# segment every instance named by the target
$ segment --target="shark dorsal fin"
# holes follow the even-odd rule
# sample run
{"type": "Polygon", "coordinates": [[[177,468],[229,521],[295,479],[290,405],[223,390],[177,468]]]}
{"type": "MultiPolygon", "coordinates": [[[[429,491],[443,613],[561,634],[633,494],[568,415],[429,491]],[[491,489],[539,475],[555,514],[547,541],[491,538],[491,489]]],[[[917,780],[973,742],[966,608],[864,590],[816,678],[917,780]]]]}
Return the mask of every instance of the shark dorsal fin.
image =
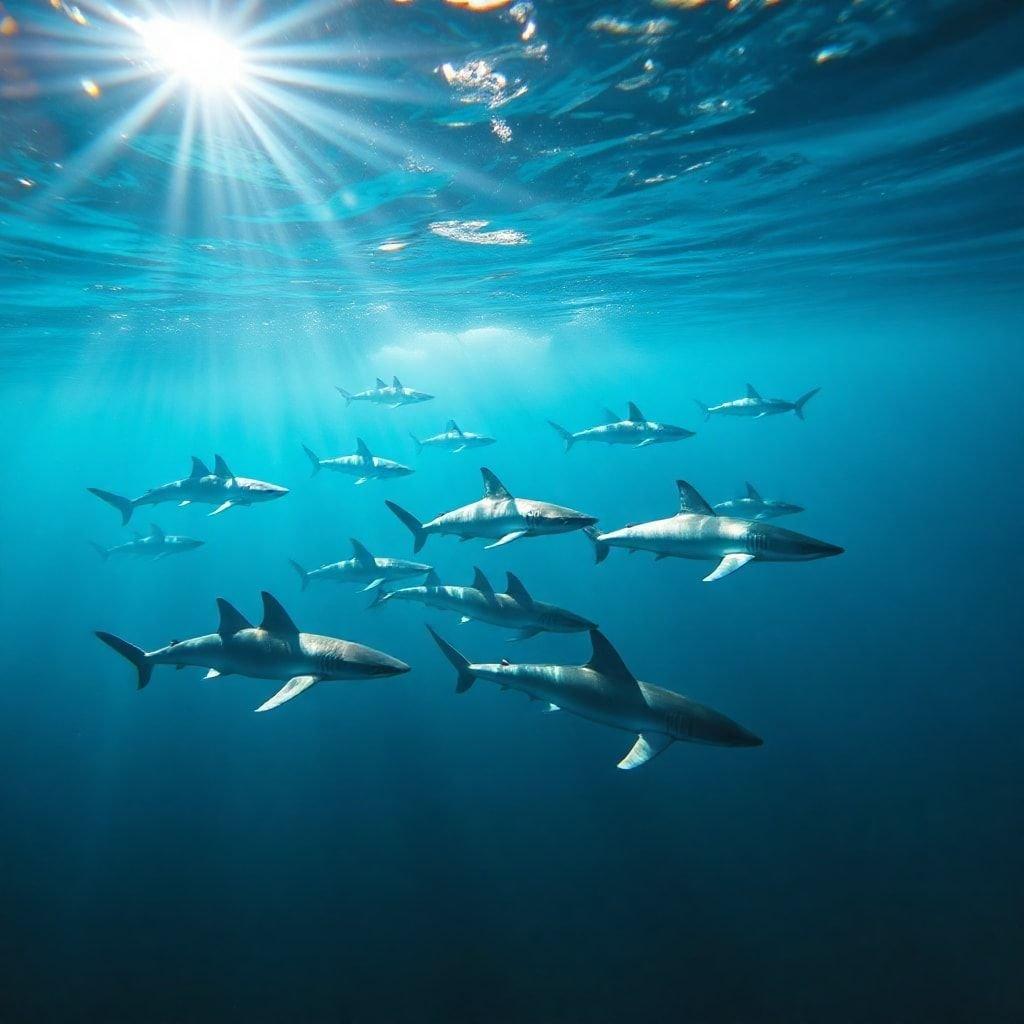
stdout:
{"type": "Polygon", "coordinates": [[[585,667],[603,676],[616,681],[629,684],[638,690],[637,681],[618,653],[604,635],[598,629],[594,629],[589,632],[592,644],[592,654],[585,667]]]}
{"type": "Polygon", "coordinates": [[[511,597],[518,603],[525,606],[532,605],[533,601],[532,598],[520,580],[514,573],[507,572],[507,593],[511,597]]]}
{"type": "Polygon", "coordinates": [[[218,454],[215,457],[214,475],[230,479],[234,478],[234,474],[227,465],[223,457],[218,454]]]}
{"type": "Polygon", "coordinates": [[[605,423],[613,423],[621,421],[619,415],[608,408],[606,406],[603,410],[603,418],[605,423]]]}
{"type": "Polygon", "coordinates": [[[453,419],[449,419],[446,426],[447,431],[462,435],[463,432],[456,422],[453,419]]]}
{"type": "Polygon", "coordinates": [[[191,459],[192,465],[190,477],[194,479],[210,475],[210,470],[201,460],[192,455],[191,459]]]}
{"type": "Polygon", "coordinates": [[[143,536],[140,531],[135,529],[131,529],[130,531],[134,539],[138,540],[142,539],[143,536]]]}
{"type": "Polygon", "coordinates": [[[488,596],[493,595],[494,591],[491,584],[482,570],[478,567],[474,567],[473,588],[479,590],[488,596]]]}
{"type": "Polygon", "coordinates": [[[643,414],[633,402],[628,402],[628,416],[631,422],[646,422],[645,418],[643,414]]]}
{"type": "Polygon", "coordinates": [[[293,635],[299,633],[298,628],[278,600],[264,590],[261,594],[263,602],[264,614],[259,628],[273,634],[293,635]]]}
{"type": "Polygon", "coordinates": [[[747,481],[746,486],[747,498],[758,501],[762,500],[761,496],[754,486],[747,481]]]}
{"type": "Polygon", "coordinates": [[[683,480],[676,480],[679,496],[679,513],[712,516],[716,514],[708,503],[691,484],[683,480]]]}
{"type": "Polygon", "coordinates": [[[484,483],[484,498],[490,498],[507,499],[513,497],[508,490],[496,476],[493,472],[486,468],[482,467],[481,472],[484,483]]]}
{"type": "Polygon", "coordinates": [[[424,586],[431,587],[437,587],[441,585],[441,580],[439,575],[435,569],[431,568],[424,579],[424,586]]]}
{"type": "Polygon", "coordinates": [[[371,567],[376,565],[375,559],[367,548],[360,542],[354,538],[350,538],[350,543],[353,551],[354,559],[362,565],[371,567]]]}
{"type": "Polygon", "coordinates": [[[356,441],[357,447],[357,452],[362,458],[369,459],[373,458],[372,454],[370,450],[363,439],[357,437],[356,441]]]}
{"type": "Polygon", "coordinates": [[[748,398],[760,401],[761,397],[751,384],[747,383],[746,388],[746,394],[748,398]]]}
{"type": "Polygon", "coordinates": [[[382,378],[378,377],[376,379],[376,388],[384,388],[387,386],[385,381],[382,378]]]}
{"type": "Polygon", "coordinates": [[[404,387],[401,382],[397,376],[393,376],[393,387],[400,389],[404,387]]]}
{"type": "Polygon", "coordinates": [[[252,628],[252,624],[231,604],[223,598],[217,598],[217,604],[220,618],[217,632],[223,637],[231,636],[240,631],[252,628]]]}
{"type": "Polygon", "coordinates": [[[150,532],[149,536],[161,542],[165,539],[166,535],[163,529],[158,525],[154,523],[150,523],[150,532]]]}

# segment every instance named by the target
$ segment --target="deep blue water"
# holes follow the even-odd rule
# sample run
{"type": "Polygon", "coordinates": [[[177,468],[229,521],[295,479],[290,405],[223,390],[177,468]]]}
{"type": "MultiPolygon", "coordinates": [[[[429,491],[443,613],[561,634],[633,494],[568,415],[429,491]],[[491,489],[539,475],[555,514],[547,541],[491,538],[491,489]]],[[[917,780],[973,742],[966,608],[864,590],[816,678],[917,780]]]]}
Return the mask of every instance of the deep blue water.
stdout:
{"type": "Polygon", "coordinates": [[[451,1022],[596,1024],[638,1017],[705,1024],[1019,1021],[1023,1017],[1020,625],[1022,157],[1021,12],[1011,3],[554,4],[471,13],[440,3],[222,7],[221,19],[250,33],[251,78],[219,98],[182,86],[145,122],[131,114],[166,83],[166,71],[111,8],[11,4],[0,5],[0,399],[4,673],[0,691],[0,1022],[451,1022]],[[494,550],[435,536],[421,553],[449,583],[516,572],[534,595],[595,619],[637,675],[715,707],[765,738],[763,748],[731,750],[678,743],[635,772],[615,770],[634,738],[481,684],[461,696],[425,622],[475,660],[585,661],[585,633],[506,644],[507,632],[396,602],[375,612],[355,587],[322,582],[302,592],[287,559],[313,566],[347,557],[352,536],[378,554],[411,557],[410,535],[383,505],[388,497],[424,518],[479,497],[485,464],[518,496],[550,499],[597,515],[605,529],[673,514],[679,477],[715,502],[740,495],[745,481],[807,510],[779,523],[845,547],[842,557],[796,565],[750,565],[715,585],[701,583],[711,564],[613,552],[600,567],[582,535],[528,539],[494,550]],[[140,693],[131,668],[91,635],[106,629],[148,649],[214,629],[218,595],[256,618],[261,589],[275,593],[303,629],[371,644],[412,664],[411,674],[375,682],[322,684],[265,716],[252,713],[279,685],[159,667],[140,693]],[[130,538],[88,486],[134,495],[217,453],[237,472],[290,487],[285,499],[207,519],[205,507],[140,509],[132,521],[205,540],[201,550],[156,562],[100,561],[92,548],[130,538]],[[579,430],[628,402],[697,436],[652,449],[564,448],[545,420],[579,430]],[[418,470],[406,479],[365,484],[310,470],[301,443],[325,456],[353,452],[356,438],[418,470]],[[739,398],[746,384],[789,399],[820,385],[805,416],[703,422],[694,402],[739,398]],[[346,408],[334,386],[356,391],[393,374],[437,399],[411,409],[346,408]],[[435,434],[449,417],[499,440],[479,453],[416,452],[408,434],[435,434]]]}

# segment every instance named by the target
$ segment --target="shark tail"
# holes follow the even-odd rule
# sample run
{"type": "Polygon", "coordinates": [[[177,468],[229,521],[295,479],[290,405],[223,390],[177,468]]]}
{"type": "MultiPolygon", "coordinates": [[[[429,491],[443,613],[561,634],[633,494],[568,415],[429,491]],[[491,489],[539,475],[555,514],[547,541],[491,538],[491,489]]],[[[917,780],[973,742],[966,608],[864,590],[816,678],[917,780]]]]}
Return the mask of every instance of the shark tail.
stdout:
{"type": "Polygon", "coordinates": [[[416,450],[418,455],[422,453],[423,446],[422,442],[413,434],[409,431],[409,436],[414,442],[416,446],[416,450]]]}
{"type": "Polygon", "coordinates": [[[339,393],[346,401],[346,407],[350,406],[353,397],[350,393],[340,386],[336,386],[336,389],[339,393]]]}
{"type": "Polygon", "coordinates": [[[473,685],[474,678],[469,669],[470,662],[451,645],[436,633],[431,627],[426,627],[442,652],[457,671],[456,693],[463,693],[473,685]]]}
{"type": "Polygon", "coordinates": [[[321,468],[320,460],[316,454],[311,449],[304,445],[302,445],[304,451],[310,461],[312,468],[311,476],[315,476],[321,468]]]}
{"type": "Polygon", "coordinates": [[[89,542],[91,547],[93,548],[104,562],[108,560],[109,556],[107,549],[100,545],[94,542],[89,542]]]}
{"type": "Polygon", "coordinates": [[[289,560],[289,563],[299,575],[301,582],[301,588],[304,592],[307,588],[309,579],[309,573],[299,564],[293,560],[289,560]]]}
{"type": "Polygon", "coordinates": [[[592,542],[595,550],[595,563],[598,564],[604,561],[608,556],[610,549],[609,545],[603,542],[598,539],[598,531],[592,526],[584,528],[584,532],[592,542]]]}
{"type": "Polygon", "coordinates": [[[385,504],[413,534],[414,542],[414,553],[419,552],[422,548],[427,538],[427,534],[422,523],[411,514],[388,499],[385,504]]]}
{"type": "Polygon", "coordinates": [[[549,425],[562,437],[565,443],[565,450],[568,454],[576,440],[572,433],[553,421],[548,420],[549,425]]]}
{"type": "Polygon", "coordinates": [[[711,414],[708,406],[696,399],[693,400],[702,413],[705,421],[710,420],[710,416],[711,414]]]}
{"type": "Polygon", "coordinates": [[[103,642],[132,663],[138,672],[138,689],[142,689],[149,683],[153,666],[149,661],[146,652],[126,641],[110,633],[97,631],[95,635],[103,642]]]}
{"type": "Polygon", "coordinates": [[[799,419],[804,420],[803,406],[821,390],[820,387],[813,389],[802,396],[794,402],[794,412],[799,419]]]}
{"type": "Polygon", "coordinates": [[[89,487],[88,491],[119,510],[122,516],[122,525],[127,525],[131,517],[135,504],[132,499],[126,498],[104,490],[89,487]]]}

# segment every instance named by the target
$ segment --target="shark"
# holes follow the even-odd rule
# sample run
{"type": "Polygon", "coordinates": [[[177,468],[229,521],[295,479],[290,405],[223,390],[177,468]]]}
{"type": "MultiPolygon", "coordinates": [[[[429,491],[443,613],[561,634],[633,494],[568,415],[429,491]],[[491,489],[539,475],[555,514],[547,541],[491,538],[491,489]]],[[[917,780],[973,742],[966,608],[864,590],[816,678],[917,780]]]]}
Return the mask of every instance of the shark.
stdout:
{"type": "Polygon", "coordinates": [[[382,378],[377,377],[375,387],[353,394],[338,385],[336,389],[346,401],[346,407],[355,401],[362,401],[385,406],[392,409],[424,402],[434,399],[433,395],[411,389],[403,386],[400,380],[395,375],[392,385],[388,386],[382,378]]]}
{"type": "Polygon", "coordinates": [[[263,616],[260,626],[254,626],[233,606],[223,598],[217,599],[220,616],[217,631],[210,634],[172,642],[164,647],[148,652],[111,633],[99,631],[95,636],[135,666],[140,690],[148,684],[154,667],[158,665],[207,668],[206,680],[233,675],[286,682],[276,693],[256,709],[259,713],[269,711],[294,698],[319,682],[375,679],[407,673],[411,667],[394,657],[358,643],[300,631],[281,604],[269,593],[262,592],[263,616]]]}
{"type": "Polygon", "coordinates": [[[725,515],[745,519],[762,521],[800,513],[806,510],[802,506],[771,499],[764,499],[753,485],[746,482],[746,496],[728,500],[712,506],[715,514],[720,516],[725,515]]]}
{"type": "Polygon", "coordinates": [[[148,536],[134,530],[134,538],[130,541],[107,548],[95,543],[90,544],[105,562],[112,557],[128,556],[149,557],[155,561],[173,554],[194,550],[203,545],[203,541],[180,535],[168,535],[157,524],[152,523],[148,536]]]}
{"type": "Polygon", "coordinates": [[[511,641],[529,639],[543,632],[571,633],[597,628],[595,623],[560,607],[535,600],[515,574],[507,573],[506,593],[497,593],[481,569],[476,566],[471,587],[442,585],[436,572],[431,571],[422,585],[387,591],[378,588],[372,607],[380,607],[388,601],[399,600],[415,602],[430,607],[459,614],[461,624],[474,620],[520,632],[511,641]]]}
{"type": "Polygon", "coordinates": [[[468,449],[483,447],[496,443],[495,438],[486,435],[463,431],[453,419],[449,419],[443,432],[421,440],[410,432],[410,436],[417,446],[417,453],[421,453],[424,448],[433,448],[446,450],[453,454],[460,453],[468,449]]]}
{"type": "Polygon", "coordinates": [[[433,569],[430,565],[399,559],[373,556],[366,547],[353,537],[350,541],[353,551],[353,558],[325,565],[308,572],[296,561],[289,562],[300,577],[303,591],[307,588],[309,582],[317,580],[330,580],[347,583],[364,583],[363,592],[378,588],[384,583],[432,573],[433,569]]]}
{"type": "Polygon", "coordinates": [[[217,506],[209,515],[218,515],[233,507],[245,507],[277,499],[288,494],[288,489],[278,485],[250,478],[235,476],[221,456],[217,454],[213,472],[201,461],[193,455],[191,472],[188,477],[170,482],[148,490],[137,498],[128,498],[97,488],[87,487],[88,491],[119,510],[122,516],[122,525],[128,524],[135,508],[175,501],[180,508],[194,503],[217,506]]]}
{"type": "Polygon", "coordinates": [[[494,473],[482,466],[484,494],[480,500],[439,515],[424,524],[391,500],[385,503],[414,536],[414,552],[419,552],[431,534],[457,535],[464,540],[477,538],[494,540],[485,548],[496,548],[526,537],[565,533],[594,525],[598,519],[569,508],[542,501],[513,497],[494,473]]]}
{"type": "Polygon", "coordinates": [[[634,744],[616,767],[629,771],[647,763],[676,741],[731,747],[761,747],[762,739],[719,712],[675,692],[638,680],[606,637],[597,628],[590,631],[592,654],[583,665],[540,664],[512,664],[506,658],[496,663],[472,663],[431,628],[427,627],[439,648],[457,672],[456,693],[467,692],[478,679],[494,682],[504,689],[520,690],[533,699],[547,702],[547,711],[562,711],[637,735],[634,744]]]}
{"type": "Polygon", "coordinates": [[[621,419],[613,411],[605,410],[605,420],[602,424],[574,432],[569,431],[549,419],[548,424],[564,439],[566,452],[570,451],[575,443],[584,441],[616,445],[629,445],[635,448],[643,448],[658,444],[678,441],[694,436],[694,432],[681,427],[648,420],[634,403],[629,402],[627,419],[621,419]]]}
{"type": "Polygon", "coordinates": [[[361,438],[357,438],[357,452],[353,454],[321,459],[310,449],[303,444],[303,449],[311,463],[314,476],[323,468],[357,477],[355,484],[360,486],[371,480],[385,480],[411,475],[415,470],[398,462],[373,455],[367,445],[361,438]]]}
{"type": "Polygon", "coordinates": [[[804,405],[819,392],[821,388],[815,388],[793,401],[776,398],[763,398],[748,382],[745,397],[721,403],[710,407],[697,400],[696,404],[703,414],[706,421],[713,415],[726,415],[758,418],[792,412],[800,419],[804,419],[804,405]]]}
{"type": "Polygon", "coordinates": [[[725,578],[752,561],[789,562],[813,560],[843,554],[843,548],[773,525],[730,516],[719,516],[694,487],[684,480],[678,480],[679,512],[672,517],[648,522],[593,536],[598,561],[602,561],[610,547],[623,547],[633,551],[650,551],[659,559],[673,557],[718,562],[716,567],[703,581],[712,582],[725,578]]]}

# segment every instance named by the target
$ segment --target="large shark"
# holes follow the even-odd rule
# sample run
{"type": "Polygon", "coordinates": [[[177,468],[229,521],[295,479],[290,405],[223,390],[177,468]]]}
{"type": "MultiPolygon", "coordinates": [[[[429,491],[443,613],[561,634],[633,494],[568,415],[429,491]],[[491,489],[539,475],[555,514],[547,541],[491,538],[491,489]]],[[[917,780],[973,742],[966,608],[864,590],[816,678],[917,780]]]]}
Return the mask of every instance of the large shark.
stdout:
{"type": "Polygon", "coordinates": [[[486,435],[463,431],[454,420],[448,420],[444,432],[433,436],[421,439],[410,433],[411,438],[417,446],[417,453],[421,452],[425,448],[433,448],[446,450],[452,453],[459,453],[468,449],[487,446],[495,443],[495,438],[486,435]]]}
{"type": "Polygon", "coordinates": [[[392,386],[388,386],[383,379],[378,377],[374,388],[353,394],[337,385],[336,389],[344,398],[348,407],[353,401],[362,401],[386,406],[390,408],[396,408],[432,400],[435,396],[405,387],[395,375],[392,386]]]}
{"type": "Polygon", "coordinates": [[[804,419],[803,407],[815,395],[819,392],[821,388],[815,388],[794,401],[775,398],[763,398],[748,382],[745,397],[710,407],[695,399],[698,408],[703,412],[706,421],[715,414],[758,418],[792,412],[800,419],[804,419]]]}
{"type": "Polygon", "coordinates": [[[150,533],[146,536],[134,530],[134,538],[130,541],[107,548],[95,543],[91,545],[105,562],[110,557],[130,556],[151,558],[155,561],[173,554],[194,550],[203,545],[203,541],[180,535],[168,535],[155,523],[150,525],[150,533]]]}
{"type": "Polygon", "coordinates": [[[725,515],[745,519],[762,521],[803,512],[804,507],[774,499],[764,499],[753,485],[748,482],[746,486],[746,496],[728,500],[712,506],[715,514],[720,516],[725,515]]]}
{"type": "Polygon", "coordinates": [[[238,477],[230,470],[222,457],[217,454],[213,472],[198,458],[192,456],[192,471],[188,477],[153,488],[133,500],[96,488],[87,488],[90,492],[121,511],[123,525],[128,523],[134,510],[142,506],[173,502],[182,507],[195,503],[218,506],[208,515],[216,515],[236,506],[248,506],[280,498],[288,493],[288,489],[278,485],[250,478],[238,477]]]}
{"type": "Polygon", "coordinates": [[[762,739],[718,712],[674,692],[637,680],[601,631],[591,629],[592,655],[584,665],[532,664],[513,664],[503,659],[500,663],[473,664],[429,627],[429,631],[457,673],[456,693],[466,692],[478,678],[498,683],[502,688],[520,690],[532,698],[547,701],[549,711],[561,710],[638,735],[635,744],[616,767],[631,770],[649,761],[675,741],[735,747],[761,746],[762,739]]]}
{"type": "Polygon", "coordinates": [[[567,453],[577,442],[585,441],[596,442],[612,445],[629,445],[635,448],[642,448],[657,444],[679,441],[694,436],[694,432],[681,427],[647,420],[635,404],[630,402],[628,406],[628,417],[623,420],[607,409],[605,423],[575,432],[570,432],[549,419],[549,425],[564,439],[567,453]]]}
{"type": "Polygon", "coordinates": [[[358,541],[353,538],[350,542],[353,549],[353,558],[326,565],[308,572],[295,561],[289,562],[299,575],[304,591],[310,581],[328,580],[346,583],[364,583],[363,591],[369,591],[388,581],[395,581],[434,572],[430,565],[400,559],[375,557],[358,541]]]}
{"type": "Polygon", "coordinates": [[[520,580],[512,572],[507,573],[507,593],[496,593],[482,570],[475,567],[473,583],[470,587],[442,585],[436,572],[431,572],[421,586],[413,586],[387,592],[379,589],[371,607],[379,607],[390,599],[416,602],[426,606],[459,614],[463,623],[475,620],[520,632],[513,640],[525,640],[544,632],[570,633],[596,628],[593,622],[557,606],[534,600],[520,580]]]}
{"type": "Polygon", "coordinates": [[[147,652],[110,633],[96,632],[97,637],[132,663],[137,668],[139,689],[146,687],[155,665],[208,668],[207,679],[230,675],[273,680],[287,680],[282,688],[255,710],[263,712],[275,708],[322,681],[371,679],[401,674],[411,670],[404,662],[366,646],[339,639],[301,632],[277,600],[263,591],[263,619],[257,628],[223,598],[218,598],[220,620],[217,632],[181,641],[173,641],[165,647],[147,652]]]}
{"type": "Polygon", "coordinates": [[[704,578],[704,582],[712,582],[726,577],[751,561],[805,561],[842,554],[844,549],[774,525],[726,516],[719,516],[696,490],[686,481],[677,482],[680,505],[679,512],[672,517],[634,525],[594,536],[598,562],[604,559],[609,546],[652,552],[659,559],[667,557],[715,561],[719,563],[713,572],[704,578]]]}
{"type": "Polygon", "coordinates": [[[304,444],[303,448],[312,465],[312,475],[316,475],[322,468],[357,477],[355,484],[361,485],[372,479],[386,480],[409,475],[415,470],[398,462],[374,456],[362,438],[357,438],[357,454],[321,459],[304,444]]]}
{"type": "Polygon", "coordinates": [[[514,498],[497,477],[487,468],[481,468],[484,485],[484,495],[482,499],[438,516],[423,524],[404,509],[389,500],[385,503],[409,529],[414,536],[414,552],[418,552],[430,534],[458,535],[464,540],[475,538],[494,539],[486,548],[494,548],[525,537],[564,533],[590,526],[597,522],[595,518],[565,507],[537,500],[514,498]]]}

